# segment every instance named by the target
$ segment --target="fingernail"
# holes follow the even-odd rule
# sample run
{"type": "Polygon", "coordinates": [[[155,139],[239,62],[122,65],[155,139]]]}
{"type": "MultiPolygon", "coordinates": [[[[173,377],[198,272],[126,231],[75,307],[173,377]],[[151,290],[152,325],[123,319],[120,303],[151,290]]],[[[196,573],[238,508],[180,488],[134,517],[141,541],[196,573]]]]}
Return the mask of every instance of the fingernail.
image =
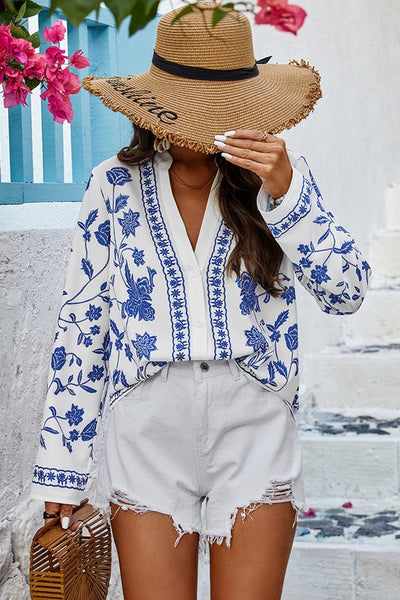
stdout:
{"type": "Polygon", "coordinates": [[[221,153],[221,157],[222,155],[225,158],[229,158],[227,159],[233,158],[231,157],[233,156],[228,153],[223,153],[225,152],[221,153]]]}
{"type": "Polygon", "coordinates": [[[220,141],[214,141],[214,144],[219,147],[222,148],[226,146],[226,144],[220,141]]]}
{"type": "Polygon", "coordinates": [[[227,136],[231,136],[235,135],[235,131],[228,131],[223,135],[227,136]]]}
{"type": "Polygon", "coordinates": [[[61,521],[61,525],[63,529],[68,529],[69,523],[69,518],[68,516],[64,516],[61,521]]]}
{"type": "Polygon", "coordinates": [[[220,140],[225,140],[226,138],[226,136],[224,135],[215,134],[215,139],[220,140]]]}

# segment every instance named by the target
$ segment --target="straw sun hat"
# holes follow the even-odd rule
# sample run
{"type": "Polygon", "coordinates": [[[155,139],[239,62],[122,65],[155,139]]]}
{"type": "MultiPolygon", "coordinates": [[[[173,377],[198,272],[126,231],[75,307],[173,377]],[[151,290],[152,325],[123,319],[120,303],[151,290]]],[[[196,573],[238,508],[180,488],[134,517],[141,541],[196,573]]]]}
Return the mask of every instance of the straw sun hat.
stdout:
{"type": "Polygon", "coordinates": [[[310,114],[321,95],[320,75],[308,62],[292,60],[287,64],[266,64],[271,57],[255,61],[250,20],[240,11],[232,10],[212,28],[212,13],[218,2],[206,1],[193,6],[193,10],[171,24],[172,20],[182,7],[163,14],[158,23],[155,47],[149,71],[126,77],[96,77],[92,75],[83,79],[82,84],[84,88],[101,99],[106,106],[125,115],[135,124],[151,131],[159,138],[165,138],[174,144],[209,154],[221,152],[213,143],[215,134],[237,129],[258,129],[275,134],[292,127],[310,114]]]}

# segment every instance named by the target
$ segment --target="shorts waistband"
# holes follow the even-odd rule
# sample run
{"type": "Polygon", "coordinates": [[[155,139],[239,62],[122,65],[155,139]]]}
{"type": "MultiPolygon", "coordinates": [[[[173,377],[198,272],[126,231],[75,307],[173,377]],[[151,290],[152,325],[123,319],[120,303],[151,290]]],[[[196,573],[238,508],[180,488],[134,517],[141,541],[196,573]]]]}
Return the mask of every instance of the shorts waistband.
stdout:
{"type": "Polygon", "coordinates": [[[168,377],[184,377],[194,379],[200,381],[212,377],[224,375],[232,376],[237,381],[241,375],[241,370],[234,359],[228,360],[198,360],[172,361],[168,362],[166,366],[162,368],[161,375],[161,380],[166,381],[168,377]]]}

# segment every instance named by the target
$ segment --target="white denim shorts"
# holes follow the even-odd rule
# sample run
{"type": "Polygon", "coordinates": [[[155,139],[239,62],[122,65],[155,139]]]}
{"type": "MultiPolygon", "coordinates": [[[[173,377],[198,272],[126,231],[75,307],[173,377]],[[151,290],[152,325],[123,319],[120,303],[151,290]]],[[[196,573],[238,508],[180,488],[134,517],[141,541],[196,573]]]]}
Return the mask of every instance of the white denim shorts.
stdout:
{"type": "Polygon", "coordinates": [[[142,513],[152,510],[170,515],[178,535],[175,541],[175,547],[184,533],[200,533],[200,549],[206,550],[208,542],[231,545],[232,529],[239,508],[243,519],[252,511],[265,503],[291,502],[295,512],[293,527],[296,523],[299,511],[304,509],[303,457],[295,417],[289,402],[255,382],[232,360],[170,362],[157,373],[120,397],[110,411],[99,478],[105,497],[119,506],[112,518],[122,509],[142,513]]]}

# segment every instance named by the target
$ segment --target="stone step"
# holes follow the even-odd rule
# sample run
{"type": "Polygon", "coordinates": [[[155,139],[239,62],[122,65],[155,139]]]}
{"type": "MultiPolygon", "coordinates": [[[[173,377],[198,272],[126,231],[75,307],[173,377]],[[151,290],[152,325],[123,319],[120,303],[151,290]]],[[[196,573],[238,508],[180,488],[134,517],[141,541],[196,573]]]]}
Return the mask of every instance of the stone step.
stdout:
{"type": "Polygon", "coordinates": [[[400,541],[389,543],[365,543],[361,541],[352,544],[324,542],[305,542],[295,539],[288,564],[282,595],[282,600],[378,600],[384,598],[397,599],[400,588],[400,541]]]}
{"type": "Polygon", "coordinates": [[[348,348],[361,348],[367,345],[387,345],[395,343],[400,344],[400,288],[398,289],[371,289],[367,294],[360,309],[351,315],[347,315],[343,322],[343,340],[348,348]]]}
{"type": "Polygon", "coordinates": [[[400,404],[399,379],[400,351],[397,347],[367,347],[359,351],[353,351],[343,346],[327,347],[319,354],[306,354],[302,360],[303,372],[303,381],[310,383],[305,386],[298,402],[305,404],[309,403],[321,410],[338,411],[348,414],[363,414],[367,413],[379,417],[385,411],[393,411],[398,413],[400,404]]]}
{"type": "Polygon", "coordinates": [[[305,432],[299,429],[303,458],[306,502],[312,497],[325,498],[329,501],[333,498],[342,498],[342,502],[360,500],[377,502],[389,497],[400,503],[400,436],[377,436],[373,434],[366,434],[361,437],[354,433],[354,437],[305,432]]]}
{"type": "Polygon", "coordinates": [[[397,284],[400,280],[400,230],[379,230],[370,236],[369,243],[369,262],[372,268],[371,287],[376,287],[381,286],[383,282],[391,282],[397,284]]]}

